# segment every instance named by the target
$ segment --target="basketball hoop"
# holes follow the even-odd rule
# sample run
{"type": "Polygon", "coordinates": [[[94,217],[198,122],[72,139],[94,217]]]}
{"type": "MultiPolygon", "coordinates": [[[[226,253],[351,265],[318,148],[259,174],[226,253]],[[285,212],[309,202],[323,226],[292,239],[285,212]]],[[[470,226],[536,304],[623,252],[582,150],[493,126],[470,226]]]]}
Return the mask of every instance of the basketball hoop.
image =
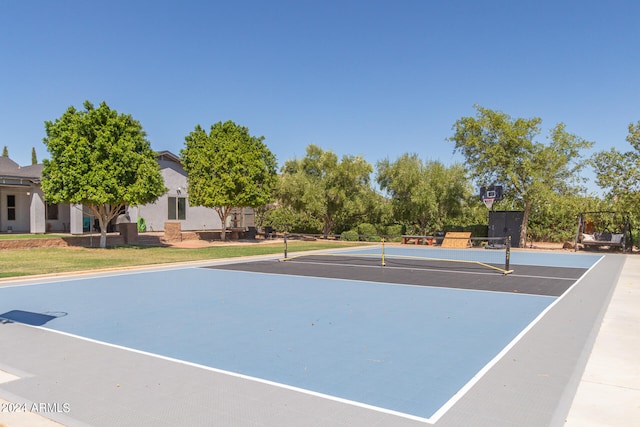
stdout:
{"type": "Polygon", "coordinates": [[[488,187],[480,187],[480,198],[481,200],[489,210],[491,210],[495,201],[499,201],[503,200],[503,189],[501,185],[492,185],[488,187]]]}
{"type": "Polygon", "coordinates": [[[495,200],[495,198],[483,198],[482,200],[485,205],[488,209],[491,209],[495,200]]]}

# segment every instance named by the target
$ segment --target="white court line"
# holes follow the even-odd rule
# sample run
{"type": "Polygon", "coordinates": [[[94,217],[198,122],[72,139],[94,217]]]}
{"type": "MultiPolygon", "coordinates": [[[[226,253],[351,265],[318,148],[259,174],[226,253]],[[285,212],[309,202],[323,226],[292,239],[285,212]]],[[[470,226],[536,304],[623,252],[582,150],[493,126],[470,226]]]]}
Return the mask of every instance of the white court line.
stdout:
{"type": "MultiPolygon", "coordinates": [[[[426,268],[416,267],[395,267],[393,266],[349,264],[345,263],[336,263],[333,265],[349,267],[372,268],[397,269],[400,270],[415,270],[435,272],[440,272],[452,274],[464,274],[481,275],[500,276],[504,276],[504,274],[493,272],[463,271],[451,269],[426,268]]],[[[509,276],[514,277],[552,280],[567,281],[574,281],[578,279],[574,278],[566,278],[549,276],[525,275],[510,273],[509,276]]],[[[293,262],[297,264],[324,265],[332,265],[322,262],[292,260],[286,262],[293,262]]]]}
{"type": "Polygon", "coordinates": [[[432,424],[436,422],[450,409],[494,366],[526,335],[529,331],[579,283],[604,257],[601,257],[570,287],[544,310],[525,328],[499,353],[487,364],[466,384],[447,402],[429,418],[427,422],[432,424]]]}
{"type": "MultiPolygon", "coordinates": [[[[350,282],[362,283],[370,285],[379,285],[403,287],[421,288],[425,289],[444,290],[454,292],[471,292],[486,293],[509,294],[527,296],[532,296],[544,298],[557,298],[557,296],[519,292],[518,293],[503,291],[484,289],[477,289],[460,287],[460,288],[441,286],[437,286],[425,284],[411,284],[368,280],[362,279],[352,279],[336,277],[313,276],[298,274],[265,272],[246,270],[242,270],[218,268],[212,268],[202,267],[212,271],[222,271],[253,275],[266,275],[288,277],[296,277],[306,279],[315,279],[320,280],[350,282]]],[[[493,273],[470,273],[473,274],[487,274],[499,277],[505,276],[505,275],[493,273]]],[[[452,273],[452,271],[445,270],[442,272],[452,273]]],[[[372,268],[383,268],[379,266],[378,267],[372,266],[372,268]]],[[[326,263],[319,263],[326,266],[326,263]]],[[[360,264],[356,267],[362,267],[360,264]]]]}
{"type": "Polygon", "coordinates": [[[205,370],[246,380],[260,383],[317,397],[375,411],[421,422],[430,423],[429,419],[364,403],[322,393],[264,379],[234,372],[182,360],[144,351],[118,345],[48,328],[41,326],[37,326],[20,323],[22,326],[39,329],[97,344],[151,357],[205,370]]]}
{"type": "Polygon", "coordinates": [[[89,279],[117,277],[121,276],[160,272],[165,271],[175,271],[212,266],[273,259],[274,260],[281,258],[281,254],[267,254],[243,257],[222,258],[207,260],[189,261],[174,263],[112,268],[114,269],[94,270],[86,270],[74,272],[58,273],[33,276],[21,276],[3,279],[0,279],[0,289],[7,288],[24,286],[41,285],[63,282],[69,282],[89,279]]]}

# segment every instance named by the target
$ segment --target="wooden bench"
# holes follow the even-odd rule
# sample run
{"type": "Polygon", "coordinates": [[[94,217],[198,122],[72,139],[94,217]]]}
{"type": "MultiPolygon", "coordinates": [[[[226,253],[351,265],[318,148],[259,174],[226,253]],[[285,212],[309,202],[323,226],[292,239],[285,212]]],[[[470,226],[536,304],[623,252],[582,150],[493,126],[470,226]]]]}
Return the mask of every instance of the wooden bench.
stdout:
{"type": "Polygon", "coordinates": [[[426,244],[428,245],[432,245],[433,243],[434,238],[430,236],[416,236],[404,235],[403,234],[401,243],[404,244],[410,244],[412,243],[416,245],[426,244]]]}

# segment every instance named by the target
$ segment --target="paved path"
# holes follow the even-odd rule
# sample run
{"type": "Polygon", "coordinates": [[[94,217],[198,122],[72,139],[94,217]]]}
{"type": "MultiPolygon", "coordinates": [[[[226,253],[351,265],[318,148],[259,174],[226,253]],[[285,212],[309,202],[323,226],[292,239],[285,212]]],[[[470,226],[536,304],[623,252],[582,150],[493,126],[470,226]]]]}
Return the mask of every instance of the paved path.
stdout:
{"type": "Polygon", "coordinates": [[[640,257],[632,255],[627,257],[621,274],[603,321],[593,349],[565,424],[568,427],[634,427],[640,425],[640,257]]]}

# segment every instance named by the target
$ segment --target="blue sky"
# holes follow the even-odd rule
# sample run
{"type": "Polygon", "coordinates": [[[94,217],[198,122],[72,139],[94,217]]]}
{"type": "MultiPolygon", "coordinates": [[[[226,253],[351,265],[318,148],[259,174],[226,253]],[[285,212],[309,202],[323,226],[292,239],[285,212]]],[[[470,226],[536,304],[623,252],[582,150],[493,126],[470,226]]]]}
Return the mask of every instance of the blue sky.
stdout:
{"type": "Polygon", "coordinates": [[[141,121],[154,150],[180,151],[186,135],[198,124],[208,129],[214,122],[232,120],[247,127],[254,136],[263,136],[281,165],[288,159],[304,156],[305,147],[312,143],[340,154],[362,155],[372,164],[387,157],[392,160],[407,152],[448,164],[462,160],[447,140],[457,119],[475,114],[474,104],[505,112],[513,117],[541,117],[544,125],[539,140],[545,143],[548,130],[560,121],[566,123],[567,130],[595,143],[594,152],[615,147],[624,152],[632,149],[625,141],[628,123],[640,121],[640,24],[640,1],[510,1],[355,0],[125,1],[95,2],[60,0],[0,0],[0,146],[8,145],[10,157],[24,165],[31,163],[31,148],[35,146],[40,160],[46,157],[44,121],[57,119],[71,104],[81,109],[83,101],[102,102],[141,121]]]}

